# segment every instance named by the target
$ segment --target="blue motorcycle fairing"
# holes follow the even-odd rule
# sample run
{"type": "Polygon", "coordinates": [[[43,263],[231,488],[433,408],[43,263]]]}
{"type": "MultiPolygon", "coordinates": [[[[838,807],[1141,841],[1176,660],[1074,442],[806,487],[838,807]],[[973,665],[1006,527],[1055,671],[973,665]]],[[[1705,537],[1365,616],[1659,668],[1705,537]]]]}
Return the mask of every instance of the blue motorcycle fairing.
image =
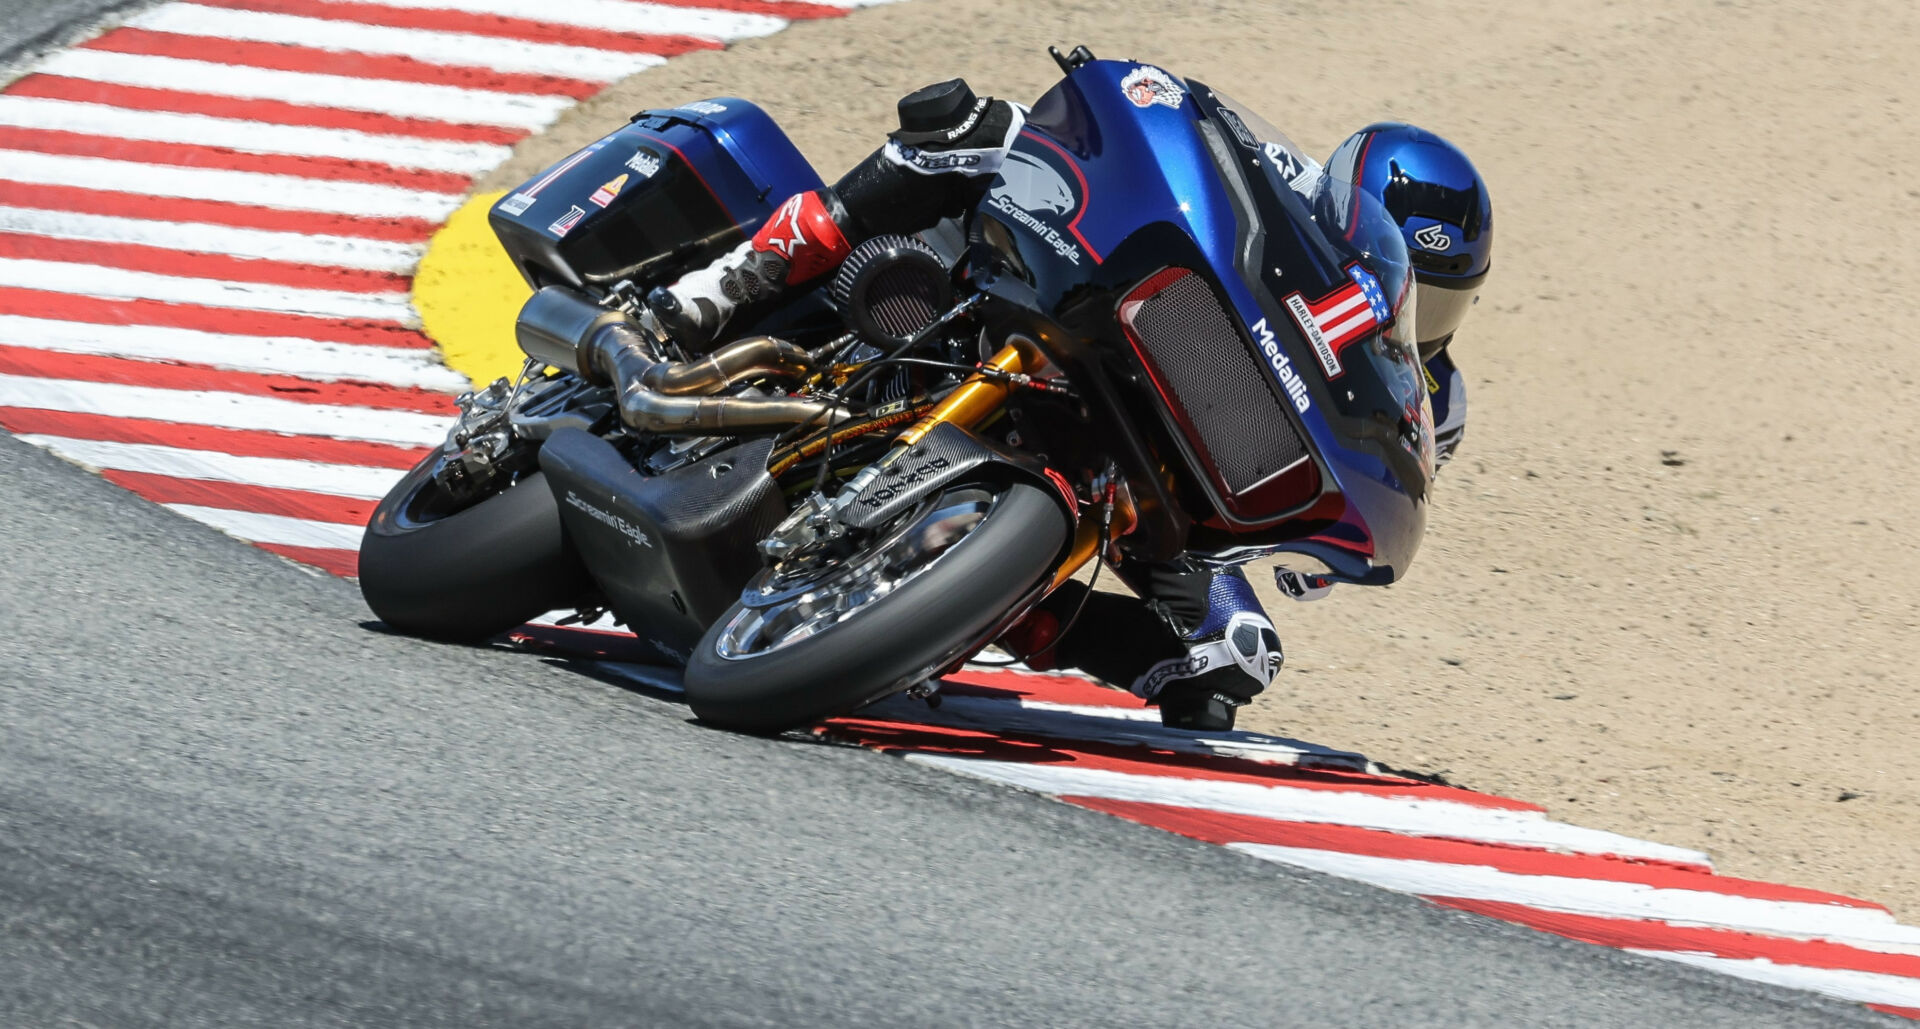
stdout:
{"type": "Polygon", "coordinates": [[[1397,313],[1408,294],[1405,252],[1382,252],[1369,229],[1375,214],[1358,198],[1343,215],[1355,238],[1328,229],[1331,219],[1286,185],[1244,125],[1234,128],[1204,84],[1171,79],[1184,88],[1141,105],[1122,85],[1142,64],[1095,60],[1078,68],[1036,103],[1000,177],[976,211],[976,276],[986,280],[1003,270],[1028,283],[1043,312],[1055,322],[1053,339],[1042,339],[1074,376],[1096,367],[1113,378],[1137,409],[1159,380],[1127,370],[1142,366],[1113,326],[1124,298],[1170,266],[1199,271],[1234,321],[1238,341],[1264,371],[1235,372],[1263,377],[1278,402],[1245,412],[1248,418],[1287,418],[1308,444],[1314,477],[1294,480],[1292,494],[1262,496],[1257,506],[1223,488],[1163,387],[1158,439],[1186,456],[1209,495],[1196,505],[1189,549],[1255,548],[1311,554],[1341,580],[1385,584],[1405,573],[1423,533],[1431,460],[1431,424],[1417,362],[1381,331],[1339,350],[1351,366],[1330,382],[1285,298],[1295,294],[1310,301],[1353,287],[1352,268],[1370,269],[1397,313]]]}

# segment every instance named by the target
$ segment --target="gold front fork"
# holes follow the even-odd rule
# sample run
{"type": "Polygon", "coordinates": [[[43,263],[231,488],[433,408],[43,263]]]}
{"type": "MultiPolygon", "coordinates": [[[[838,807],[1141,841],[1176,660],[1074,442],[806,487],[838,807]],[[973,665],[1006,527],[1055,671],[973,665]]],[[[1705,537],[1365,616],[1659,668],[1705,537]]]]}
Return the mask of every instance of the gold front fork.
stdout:
{"type": "Polygon", "coordinates": [[[1067,557],[1056,570],[1048,592],[1055,590],[1071,579],[1078,571],[1097,556],[1101,543],[1102,529],[1099,518],[1083,516],[1077,525],[1072,547],[1067,557]]]}
{"type": "MultiPolygon", "coordinates": [[[[984,421],[1004,403],[1014,387],[1009,378],[1015,375],[1033,375],[1046,366],[1045,358],[1030,344],[1009,343],[984,364],[982,368],[896,439],[896,445],[908,447],[915,445],[938,424],[951,423],[970,430],[984,421]]],[[[1099,556],[1103,532],[1103,518],[1087,517],[1079,520],[1068,556],[1055,571],[1049,592],[1065,583],[1080,569],[1099,556]]]]}
{"type": "Polygon", "coordinates": [[[1003,404],[1013,388],[1007,377],[1020,374],[1032,375],[1045,366],[1045,360],[1036,350],[1009,343],[993,356],[982,368],[951,393],[896,440],[897,445],[909,447],[917,444],[938,424],[951,423],[970,430],[982,422],[1003,404]]]}

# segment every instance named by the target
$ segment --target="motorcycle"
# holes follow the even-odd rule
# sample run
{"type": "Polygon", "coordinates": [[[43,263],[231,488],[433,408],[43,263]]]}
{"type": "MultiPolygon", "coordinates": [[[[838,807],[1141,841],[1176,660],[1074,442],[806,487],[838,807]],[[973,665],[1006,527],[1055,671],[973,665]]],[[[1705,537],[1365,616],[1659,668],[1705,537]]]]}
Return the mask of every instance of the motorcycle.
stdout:
{"type": "Polygon", "coordinates": [[[489,213],[498,239],[535,291],[516,320],[525,370],[466,396],[445,444],[415,467],[380,504],[365,532],[358,579],[369,607],[394,629],[441,640],[483,640],[550,610],[609,611],[662,662],[683,667],[687,701],[708,724],[771,733],[837,715],[901,690],[927,691],[1086,566],[1190,558],[1220,565],[1277,557],[1308,587],[1394,582],[1418,550],[1433,467],[1431,414],[1414,344],[1406,247],[1375,199],[1305,157],[1281,132],[1223,93],[1147,64],[1097,59],[1083,47],[1053,55],[1065,77],[1034,104],[995,182],[966,217],[861,243],[828,281],[700,349],[649,330],[643,295],[733,248],[819,177],[767,114],[738,97],[647,111],[508,194],[489,213]]]}

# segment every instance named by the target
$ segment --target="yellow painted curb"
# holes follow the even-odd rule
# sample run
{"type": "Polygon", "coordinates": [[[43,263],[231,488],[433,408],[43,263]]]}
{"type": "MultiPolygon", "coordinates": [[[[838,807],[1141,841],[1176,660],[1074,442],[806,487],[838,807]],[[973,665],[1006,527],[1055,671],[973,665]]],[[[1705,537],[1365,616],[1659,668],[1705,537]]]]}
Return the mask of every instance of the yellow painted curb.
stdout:
{"type": "Polygon", "coordinates": [[[423,332],[438,345],[443,362],[478,386],[500,377],[516,377],[525,359],[514,338],[513,323],[530,290],[490,230],[486,214],[504,192],[489,192],[470,197],[431,238],[413,281],[412,302],[421,316],[423,332]]]}

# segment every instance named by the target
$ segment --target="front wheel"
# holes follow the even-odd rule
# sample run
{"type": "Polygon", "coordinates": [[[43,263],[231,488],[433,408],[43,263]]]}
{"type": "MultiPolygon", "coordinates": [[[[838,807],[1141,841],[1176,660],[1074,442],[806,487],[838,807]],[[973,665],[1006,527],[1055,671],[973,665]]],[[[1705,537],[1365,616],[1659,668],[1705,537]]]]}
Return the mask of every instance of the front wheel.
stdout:
{"type": "Polygon", "coordinates": [[[695,715],[709,724],[750,732],[776,732],[832,717],[910,685],[959,658],[1053,570],[1071,528],[1058,503],[1038,487],[1017,483],[946,486],[857,554],[808,580],[765,573],[747,588],[756,606],[735,605],[704,635],[685,670],[685,693],[695,715]]]}

